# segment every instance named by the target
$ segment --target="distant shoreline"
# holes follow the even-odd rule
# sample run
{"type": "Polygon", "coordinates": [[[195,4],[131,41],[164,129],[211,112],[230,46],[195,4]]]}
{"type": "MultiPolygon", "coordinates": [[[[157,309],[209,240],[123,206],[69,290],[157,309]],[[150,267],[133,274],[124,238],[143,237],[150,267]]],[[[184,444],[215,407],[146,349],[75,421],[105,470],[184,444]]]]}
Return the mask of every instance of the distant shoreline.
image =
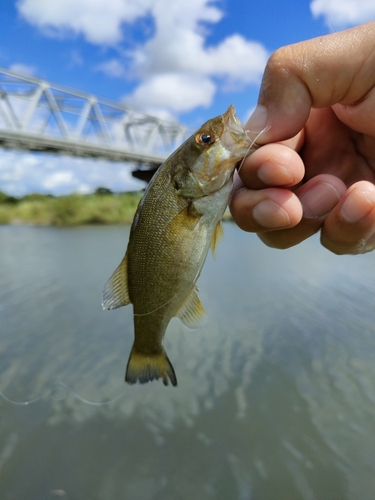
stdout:
{"type": "Polygon", "coordinates": [[[19,199],[0,193],[0,225],[7,225],[63,226],[75,226],[95,224],[102,225],[131,223],[137,206],[142,195],[139,191],[119,194],[101,194],[97,193],[88,195],[75,194],[55,197],[50,195],[31,194],[19,199]]]}
{"type": "MultiPolygon", "coordinates": [[[[97,193],[87,195],[75,194],[64,196],[56,196],[36,194],[31,194],[19,199],[0,192],[0,225],[55,226],[107,225],[128,224],[132,223],[138,203],[142,196],[143,192],[131,192],[118,194],[108,193],[101,194],[97,193]]],[[[229,210],[224,213],[223,220],[232,220],[229,210]]]]}

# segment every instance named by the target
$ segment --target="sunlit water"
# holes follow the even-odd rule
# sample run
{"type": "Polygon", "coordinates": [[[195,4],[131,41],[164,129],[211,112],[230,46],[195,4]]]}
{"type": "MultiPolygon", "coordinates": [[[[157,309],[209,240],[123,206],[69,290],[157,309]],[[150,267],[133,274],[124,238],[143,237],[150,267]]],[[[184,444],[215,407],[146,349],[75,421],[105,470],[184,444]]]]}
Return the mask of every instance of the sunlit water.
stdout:
{"type": "Polygon", "coordinates": [[[178,375],[178,388],[164,387],[160,381],[136,387],[124,384],[124,372],[133,337],[132,306],[114,311],[102,311],[100,303],[103,285],[123,256],[128,236],[128,227],[39,228],[27,227],[0,227],[0,391],[0,500],[44,500],[56,498],[80,500],[254,500],[371,500],[375,499],[375,253],[357,257],[337,257],[320,247],[317,237],[287,252],[268,249],[253,236],[242,232],[229,222],[215,261],[209,257],[198,283],[207,315],[206,325],[191,332],[174,319],[167,330],[165,347],[178,375]]]}

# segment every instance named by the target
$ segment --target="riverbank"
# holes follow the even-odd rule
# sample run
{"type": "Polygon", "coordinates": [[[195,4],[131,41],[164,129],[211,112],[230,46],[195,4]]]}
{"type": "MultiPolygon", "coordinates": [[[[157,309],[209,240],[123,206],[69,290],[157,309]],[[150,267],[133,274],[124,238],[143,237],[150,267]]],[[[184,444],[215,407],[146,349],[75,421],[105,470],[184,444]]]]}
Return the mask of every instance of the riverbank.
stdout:
{"type": "Polygon", "coordinates": [[[97,193],[88,195],[75,194],[56,197],[49,195],[32,194],[19,199],[12,197],[0,192],[0,224],[50,225],[55,226],[74,226],[88,224],[122,224],[131,222],[142,193],[136,192],[117,194],[101,194],[97,193]]]}
{"type": "MultiPolygon", "coordinates": [[[[108,225],[113,224],[127,224],[132,222],[137,205],[142,196],[142,192],[130,192],[118,194],[108,193],[101,194],[97,193],[87,195],[73,194],[66,196],[57,196],[34,194],[28,195],[22,198],[16,198],[5,194],[0,191],[0,225],[25,225],[48,226],[74,226],[96,224],[108,225]]],[[[223,216],[223,220],[232,220],[228,208],[223,216]]]]}

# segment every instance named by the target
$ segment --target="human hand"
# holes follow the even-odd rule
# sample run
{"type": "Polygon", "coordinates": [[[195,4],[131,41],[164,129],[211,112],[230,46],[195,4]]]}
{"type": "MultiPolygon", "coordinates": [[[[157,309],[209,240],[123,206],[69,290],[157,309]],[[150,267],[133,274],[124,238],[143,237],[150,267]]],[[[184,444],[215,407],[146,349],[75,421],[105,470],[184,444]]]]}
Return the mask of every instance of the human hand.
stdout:
{"type": "Polygon", "coordinates": [[[275,248],[287,248],[297,244],[321,229],[321,244],[336,254],[357,254],[375,249],[375,21],[348,30],[281,48],[272,55],[265,69],[257,107],[246,126],[249,131],[258,132],[269,126],[256,142],[264,145],[245,159],[236,178],[230,206],[234,221],[244,230],[258,233],[263,242],[275,248]]]}

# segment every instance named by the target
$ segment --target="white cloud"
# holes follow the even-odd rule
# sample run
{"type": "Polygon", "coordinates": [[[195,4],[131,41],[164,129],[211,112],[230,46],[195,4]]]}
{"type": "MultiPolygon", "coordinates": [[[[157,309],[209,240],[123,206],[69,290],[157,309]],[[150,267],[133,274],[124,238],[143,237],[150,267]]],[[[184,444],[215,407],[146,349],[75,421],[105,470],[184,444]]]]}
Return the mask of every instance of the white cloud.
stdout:
{"type": "Polygon", "coordinates": [[[155,18],[155,35],[143,45],[135,49],[132,54],[132,72],[143,80],[141,84],[127,99],[128,103],[134,102],[138,106],[143,103],[143,109],[149,111],[153,107],[164,107],[176,114],[188,111],[198,106],[210,106],[218,89],[224,90],[229,87],[234,90],[248,84],[259,82],[268,56],[267,52],[261,44],[246,39],[237,33],[229,36],[216,45],[207,47],[202,21],[214,23],[221,19],[222,13],[205,0],[193,0],[182,4],[178,2],[168,3],[168,8],[161,11],[161,5],[165,2],[157,2],[152,11],[155,18]],[[166,9],[168,15],[163,15],[166,9]]]}
{"type": "Polygon", "coordinates": [[[375,2],[372,0],[313,0],[310,5],[311,13],[316,17],[323,16],[327,25],[336,28],[341,28],[369,21],[374,20],[375,16],[375,2]]]}
{"type": "Polygon", "coordinates": [[[0,190],[14,196],[22,196],[31,192],[49,193],[56,195],[67,194],[73,192],[85,193],[92,192],[98,187],[106,187],[116,192],[142,189],[145,184],[131,176],[132,165],[118,162],[112,162],[69,157],[43,153],[35,154],[10,151],[3,151],[0,155],[0,190]]]}
{"type": "Polygon", "coordinates": [[[82,34],[90,43],[110,45],[118,43],[122,38],[122,24],[126,22],[131,23],[141,16],[145,16],[152,1],[148,0],[25,0],[18,0],[17,7],[22,16],[29,22],[53,35],[62,36],[69,34],[82,34]]]}
{"type": "Polygon", "coordinates": [[[236,34],[226,38],[223,42],[216,47],[207,49],[205,69],[207,73],[224,77],[229,80],[236,80],[240,82],[251,83],[258,83],[262,75],[264,67],[268,54],[264,47],[259,43],[246,40],[241,36],[236,34]]]}
{"type": "Polygon", "coordinates": [[[31,76],[35,74],[36,70],[37,69],[33,66],[20,63],[13,63],[9,68],[10,70],[20,74],[27,75],[31,76]]]}
{"type": "Polygon", "coordinates": [[[249,40],[238,34],[229,35],[216,45],[207,45],[207,27],[221,20],[224,14],[213,0],[63,0],[18,0],[18,9],[25,19],[40,28],[63,36],[70,33],[83,35],[89,42],[101,45],[116,44],[121,56],[94,67],[112,77],[125,78],[131,76],[139,81],[139,85],[131,95],[126,96],[126,101],[148,112],[152,110],[175,116],[182,112],[187,112],[199,106],[210,106],[218,90],[243,90],[244,85],[259,83],[268,55],[262,44],[249,40]],[[135,46],[124,42],[122,29],[125,23],[132,23],[149,15],[155,24],[151,37],[135,46]]]}
{"type": "Polygon", "coordinates": [[[126,71],[123,64],[119,61],[115,59],[110,60],[95,67],[96,71],[101,71],[107,75],[113,77],[118,78],[125,77],[126,75],[126,71]]]}
{"type": "Polygon", "coordinates": [[[71,185],[74,178],[74,174],[72,171],[68,171],[64,170],[65,171],[59,171],[50,173],[43,181],[43,186],[47,191],[52,192],[58,188],[64,190],[66,187],[71,185]]]}
{"type": "Polygon", "coordinates": [[[191,74],[173,73],[175,74],[159,74],[151,76],[144,81],[127,100],[137,107],[145,109],[159,108],[164,109],[168,109],[175,113],[188,111],[199,106],[208,107],[212,104],[213,97],[215,92],[215,86],[210,79],[202,76],[191,74]]]}

